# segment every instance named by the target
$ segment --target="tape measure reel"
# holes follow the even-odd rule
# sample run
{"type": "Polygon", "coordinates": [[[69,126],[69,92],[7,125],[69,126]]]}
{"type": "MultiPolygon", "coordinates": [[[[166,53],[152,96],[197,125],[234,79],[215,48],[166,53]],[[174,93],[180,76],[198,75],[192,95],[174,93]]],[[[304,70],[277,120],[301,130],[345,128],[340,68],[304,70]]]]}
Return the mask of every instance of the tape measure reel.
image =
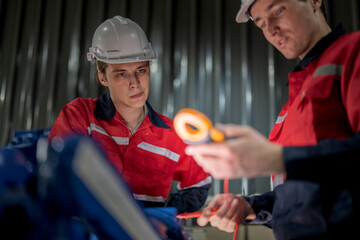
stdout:
{"type": "Polygon", "coordinates": [[[202,113],[196,110],[190,108],[186,108],[181,110],[175,115],[174,120],[174,128],[179,137],[185,142],[189,144],[198,144],[212,141],[216,142],[220,142],[225,140],[224,134],[219,130],[213,127],[212,123],[208,117],[202,113]]]}

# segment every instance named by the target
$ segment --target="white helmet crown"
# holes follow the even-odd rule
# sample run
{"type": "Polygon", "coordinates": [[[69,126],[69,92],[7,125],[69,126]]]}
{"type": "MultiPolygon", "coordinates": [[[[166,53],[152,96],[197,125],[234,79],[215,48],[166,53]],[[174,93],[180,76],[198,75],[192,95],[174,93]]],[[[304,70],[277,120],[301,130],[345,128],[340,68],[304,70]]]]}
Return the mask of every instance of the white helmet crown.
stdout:
{"type": "Polygon", "coordinates": [[[119,16],[114,16],[116,17],[107,20],[101,24],[99,26],[96,30],[93,37],[92,44],[87,55],[88,60],[91,61],[96,59],[108,63],[113,63],[111,64],[120,63],[147,61],[156,60],[157,56],[141,27],[136,23],[130,19],[119,16]]]}

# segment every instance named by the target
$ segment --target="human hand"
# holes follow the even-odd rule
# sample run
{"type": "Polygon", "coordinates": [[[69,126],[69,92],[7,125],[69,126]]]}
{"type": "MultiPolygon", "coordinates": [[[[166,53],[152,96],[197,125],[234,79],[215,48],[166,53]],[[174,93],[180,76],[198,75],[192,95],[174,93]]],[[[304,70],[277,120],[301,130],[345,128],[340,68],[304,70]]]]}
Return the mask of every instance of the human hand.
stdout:
{"type": "Polygon", "coordinates": [[[216,227],[222,231],[231,232],[235,230],[236,225],[241,223],[246,219],[254,219],[255,215],[249,203],[242,197],[236,196],[232,194],[220,194],[215,196],[213,200],[204,208],[201,216],[197,219],[197,223],[201,226],[205,226],[209,221],[212,227],[216,227]],[[212,209],[218,209],[216,214],[212,215],[210,214],[212,209]]]}
{"type": "Polygon", "coordinates": [[[217,125],[216,127],[222,130],[228,140],[218,143],[210,143],[188,146],[185,150],[187,155],[192,155],[195,160],[203,169],[211,174],[215,178],[221,179],[226,178],[240,178],[245,177],[250,178],[258,176],[262,176],[285,173],[285,168],[283,160],[282,146],[267,142],[267,139],[251,127],[227,124],[229,125],[217,125]]]}

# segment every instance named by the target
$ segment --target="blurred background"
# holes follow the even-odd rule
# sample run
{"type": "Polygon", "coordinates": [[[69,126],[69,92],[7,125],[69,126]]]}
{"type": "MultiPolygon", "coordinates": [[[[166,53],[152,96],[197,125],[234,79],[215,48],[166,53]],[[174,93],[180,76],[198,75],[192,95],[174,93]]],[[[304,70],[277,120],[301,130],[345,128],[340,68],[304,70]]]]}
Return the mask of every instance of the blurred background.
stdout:
{"type": "MultiPolygon", "coordinates": [[[[244,124],[252,126],[265,135],[268,135],[279,111],[287,99],[287,73],[292,71],[298,60],[287,60],[268,44],[260,31],[252,24],[236,24],[235,17],[240,5],[240,0],[39,0],[0,0],[0,146],[5,146],[12,137],[13,131],[35,129],[50,129],[63,106],[77,97],[95,98],[105,91],[95,80],[95,64],[87,61],[86,55],[91,43],[93,34],[97,26],[106,19],[118,15],[130,18],[139,24],[144,30],[158,55],[159,60],[151,64],[152,75],[150,96],[149,100],[155,110],[172,118],[177,111],[185,107],[195,108],[206,114],[213,122],[244,124]]],[[[330,26],[335,27],[341,22],[348,33],[359,29],[359,19],[360,5],[358,0],[334,1],[325,1],[330,26]]],[[[231,180],[229,192],[242,193],[243,188],[246,194],[262,193],[270,190],[270,179],[266,177],[246,180],[231,180]]],[[[222,181],[215,181],[211,190],[211,195],[222,192],[222,181]]]]}

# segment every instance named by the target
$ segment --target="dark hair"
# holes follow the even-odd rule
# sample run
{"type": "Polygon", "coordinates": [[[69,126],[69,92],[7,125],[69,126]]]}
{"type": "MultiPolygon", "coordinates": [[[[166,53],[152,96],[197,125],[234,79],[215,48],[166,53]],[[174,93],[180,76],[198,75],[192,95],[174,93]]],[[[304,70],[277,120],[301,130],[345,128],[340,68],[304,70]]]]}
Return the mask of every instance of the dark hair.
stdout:
{"type": "MultiPolygon", "coordinates": [[[[321,10],[324,16],[325,20],[327,20],[327,15],[325,7],[324,1],[322,1],[321,10]]],[[[299,0],[305,2],[309,0],[299,0]]]]}
{"type": "Polygon", "coordinates": [[[100,80],[99,80],[97,72],[99,72],[103,74],[105,78],[106,76],[106,68],[108,65],[107,63],[97,60],[96,59],[96,64],[97,68],[95,69],[97,69],[96,74],[96,78],[99,84],[100,82],[100,80]]]}

